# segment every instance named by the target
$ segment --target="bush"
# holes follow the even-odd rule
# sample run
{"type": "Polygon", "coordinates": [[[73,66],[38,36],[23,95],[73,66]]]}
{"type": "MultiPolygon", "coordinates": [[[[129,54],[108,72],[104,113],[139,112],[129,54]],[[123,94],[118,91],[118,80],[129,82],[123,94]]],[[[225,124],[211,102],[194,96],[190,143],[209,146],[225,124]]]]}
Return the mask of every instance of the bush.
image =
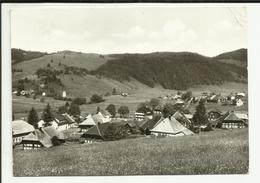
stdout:
{"type": "Polygon", "coordinates": [[[92,97],[90,99],[90,103],[98,103],[106,101],[100,96],[96,94],[92,95],[92,97]]]}

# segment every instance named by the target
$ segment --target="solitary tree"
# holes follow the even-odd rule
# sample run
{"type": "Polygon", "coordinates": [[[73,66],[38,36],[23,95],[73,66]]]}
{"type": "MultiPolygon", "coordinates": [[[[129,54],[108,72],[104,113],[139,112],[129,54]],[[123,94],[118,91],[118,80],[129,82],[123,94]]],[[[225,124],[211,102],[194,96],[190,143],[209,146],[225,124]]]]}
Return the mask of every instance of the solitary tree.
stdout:
{"type": "Polygon", "coordinates": [[[37,112],[33,107],[29,113],[28,118],[28,123],[32,125],[36,128],[38,128],[38,127],[37,123],[39,119],[38,116],[37,112]]]}
{"type": "Polygon", "coordinates": [[[74,115],[72,116],[80,115],[81,112],[79,106],[78,105],[74,103],[75,104],[71,104],[69,110],[69,114],[74,115]]]}
{"type": "Polygon", "coordinates": [[[50,122],[54,120],[53,114],[51,112],[51,108],[49,104],[49,102],[43,112],[42,117],[43,120],[46,124],[46,126],[50,126],[50,122]]]}
{"type": "Polygon", "coordinates": [[[129,110],[127,106],[122,106],[118,109],[118,113],[119,113],[121,117],[125,117],[125,115],[129,114],[129,110]]]}
{"type": "Polygon", "coordinates": [[[108,105],[106,109],[112,116],[113,118],[116,114],[116,108],[114,104],[109,104],[111,105],[108,105]]]}
{"type": "Polygon", "coordinates": [[[193,117],[193,121],[195,125],[199,125],[207,123],[206,113],[205,104],[204,106],[204,101],[202,100],[200,100],[198,105],[197,105],[195,113],[193,117]]]}

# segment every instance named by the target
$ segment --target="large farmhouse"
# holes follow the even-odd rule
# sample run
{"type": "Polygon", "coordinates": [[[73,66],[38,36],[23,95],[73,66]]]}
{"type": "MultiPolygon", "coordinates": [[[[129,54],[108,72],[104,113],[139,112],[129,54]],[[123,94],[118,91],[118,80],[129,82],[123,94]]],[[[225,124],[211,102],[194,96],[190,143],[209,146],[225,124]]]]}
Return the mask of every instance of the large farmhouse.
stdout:
{"type": "Polygon", "coordinates": [[[16,120],[12,122],[13,141],[14,146],[15,145],[21,143],[22,139],[29,134],[35,130],[34,127],[25,121],[21,120],[16,120]]]}
{"type": "Polygon", "coordinates": [[[157,123],[154,128],[153,128],[150,130],[152,135],[154,135],[157,137],[172,137],[179,136],[190,135],[194,134],[194,133],[185,127],[180,123],[172,116],[173,117],[167,118],[161,118],[157,123]]]}

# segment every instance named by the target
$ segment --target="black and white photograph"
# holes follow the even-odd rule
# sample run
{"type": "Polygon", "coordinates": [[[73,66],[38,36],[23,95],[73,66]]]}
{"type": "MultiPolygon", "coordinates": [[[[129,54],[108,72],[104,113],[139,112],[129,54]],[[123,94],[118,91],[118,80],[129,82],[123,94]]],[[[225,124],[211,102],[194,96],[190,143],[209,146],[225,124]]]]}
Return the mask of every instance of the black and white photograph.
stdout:
{"type": "Polygon", "coordinates": [[[12,160],[12,173],[14,177],[77,176],[125,176],[148,175],[245,175],[249,173],[249,130],[250,126],[248,80],[248,8],[245,4],[208,5],[202,3],[195,6],[174,4],[85,4],[81,6],[62,6],[58,4],[50,6],[15,6],[9,10],[10,28],[10,79],[11,113],[10,145],[12,160]]]}

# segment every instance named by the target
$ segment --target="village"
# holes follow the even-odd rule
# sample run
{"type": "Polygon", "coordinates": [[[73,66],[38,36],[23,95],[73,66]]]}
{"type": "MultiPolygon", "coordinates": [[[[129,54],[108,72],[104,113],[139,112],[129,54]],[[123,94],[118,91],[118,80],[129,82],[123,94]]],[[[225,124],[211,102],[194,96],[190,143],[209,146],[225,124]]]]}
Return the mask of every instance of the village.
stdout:
{"type": "MultiPolygon", "coordinates": [[[[129,111],[127,105],[122,105],[117,110],[115,104],[110,104],[102,109],[99,105],[102,101],[97,102],[95,112],[83,111],[79,111],[78,103],[81,99],[67,100],[66,90],[61,93],[65,105],[54,110],[48,102],[45,108],[40,115],[33,107],[29,112],[27,118],[15,119],[12,122],[13,147],[15,151],[17,149],[29,150],[45,148],[49,148],[54,146],[75,144],[76,143],[87,144],[128,139],[149,138],[167,138],[192,135],[198,135],[201,133],[209,133],[210,131],[225,130],[233,130],[248,127],[248,114],[244,111],[236,111],[236,107],[243,106],[247,94],[243,92],[233,92],[228,95],[221,95],[221,93],[211,92],[202,92],[194,97],[191,91],[181,92],[180,91],[173,93],[159,96],[138,104],[136,111],[129,111]],[[207,108],[210,104],[211,108],[207,108]]],[[[18,95],[16,90],[12,94],[20,97],[34,97],[32,90],[21,90],[18,95]]],[[[126,92],[121,92],[116,95],[125,98],[132,95],[126,92]]],[[[43,91],[42,98],[46,95],[43,91]]]]}

